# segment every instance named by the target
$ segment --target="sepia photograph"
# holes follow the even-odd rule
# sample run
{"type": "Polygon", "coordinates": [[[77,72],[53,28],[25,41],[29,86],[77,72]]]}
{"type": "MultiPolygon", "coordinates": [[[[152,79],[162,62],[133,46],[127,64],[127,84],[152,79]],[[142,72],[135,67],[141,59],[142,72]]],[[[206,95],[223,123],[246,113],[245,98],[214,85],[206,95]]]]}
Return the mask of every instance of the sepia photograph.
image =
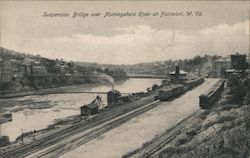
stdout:
{"type": "Polygon", "coordinates": [[[153,0],[132,1],[104,0],[99,1],[79,0],[54,0],[50,1],[34,0],[0,0],[0,158],[186,158],[250,158],[250,23],[250,1],[215,1],[197,0],[193,1],[153,0]]]}

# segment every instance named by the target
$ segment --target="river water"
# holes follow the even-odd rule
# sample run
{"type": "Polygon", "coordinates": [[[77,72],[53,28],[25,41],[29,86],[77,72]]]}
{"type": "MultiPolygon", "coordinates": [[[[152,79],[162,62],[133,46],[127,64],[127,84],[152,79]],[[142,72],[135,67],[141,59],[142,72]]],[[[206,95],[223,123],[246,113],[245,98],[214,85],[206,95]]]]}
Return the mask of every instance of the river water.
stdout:
{"type": "MultiPolygon", "coordinates": [[[[12,113],[13,121],[5,123],[0,125],[0,135],[5,135],[10,137],[10,141],[14,141],[22,132],[25,132],[42,129],[53,123],[54,120],[74,115],[81,113],[79,108],[83,105],[90,103],[97,95],[97,94],[81,93],[74,93],[72,94],[61,94],[39,95],[29,96],[16,98],[16,100],[21,101],[29,100],[31,104],[35,102],[44,102],[49,105],[53,105],[51,108],[41,109],[26,109],[16,112],[12,113]]],[[[158,79],[130,79],[119,83],[115,83],[115,89],[116,89],[123,93],[131,93],[143,91],[146,92],[146,89],[154,84],[160,84],[162,80],[158,79]]],[[[112,87],[108,85],[101,85],[88,87],[79,85],[69,88],[75,91],[83,91],[102,92],[106,92],[110,91],[112,87]]],[[[102,94],[98,94],[101,97],[105,105],[107,101],[106,95],[102,94]]]]}

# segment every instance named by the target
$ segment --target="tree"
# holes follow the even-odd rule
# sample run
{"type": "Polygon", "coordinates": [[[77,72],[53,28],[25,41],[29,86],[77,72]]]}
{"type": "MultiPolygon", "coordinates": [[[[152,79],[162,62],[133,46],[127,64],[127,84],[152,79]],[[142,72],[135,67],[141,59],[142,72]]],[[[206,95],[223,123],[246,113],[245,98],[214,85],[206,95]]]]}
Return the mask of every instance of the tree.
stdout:
{"type": "Polygon", "coordinates": [[[237,103],[242,103],[245,95],[246,95],[246,88],[243,83],[239,76],[233,76],[229,79],[229,83],[228,84],[230,88],[230,93],[232,96],[232,102],[237,103]]]}
{"type": "Polygon", "coordinates": [[[71,68],[75,65],[73,61],[71,61],[67,63],[67,67],[68,66],[71,68]]]}
{"type": "Polygon", "coordinates": [[[244,82],[244,86],[246,89],[246,94],[244,99],[244,103],[246,104],[250,104],[250,79],[248,79],[244,82]]]}
{"type": "Polygon", "coordinates": [[[152,92],[153,91],[157,90],[158,86],[157,84],[153,84],[152,88],[152,92]]]}

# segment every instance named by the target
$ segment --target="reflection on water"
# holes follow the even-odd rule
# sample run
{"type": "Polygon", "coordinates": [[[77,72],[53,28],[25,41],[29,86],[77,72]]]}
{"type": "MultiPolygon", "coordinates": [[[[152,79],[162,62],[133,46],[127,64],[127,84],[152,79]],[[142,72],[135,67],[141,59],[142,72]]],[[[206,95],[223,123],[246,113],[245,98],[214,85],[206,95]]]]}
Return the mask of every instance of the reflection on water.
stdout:
{"type": "MultiPolygon", "coordinates": [[[[22,130],[25,132],[42,129],[47,127],[48,125],[53,123],[53,120],[60,118],[63,118],[68,116],[75,115],[80,113],[79,107],[85,104],[89,103],[95,98],[97,94],[77,93],[72,94],[57,94],[34,96],[29,96],[16,99],[19,100],[31,100],[34,102],[42,102],[47,101],[49,105],[53,105],[53,108],[43,109],[39,109],[33,110],[27,109],[17,112],[13,113],[13,121],[1,125],[0,134],[9,136],[11,141],[13,141],[20,135],[22,130]]],[[[157,79],[129,79],[124,82],[120,82],[115,84],[115,89],[116,89],[123,93],[130,93],[142,91],[146,91],[146,88],[151,86],[154,84],[160,84],[161,80],[157,79]]],[[[95,87],[87,88],[84,86],[75,86],[73,89],[76,91],[108,92],[112,87],[108,85],[101,85],[95,87]]],[[[106,95],[102,94],[98,94],[101,96],[105,105],[107,102],[106,95]]]]}

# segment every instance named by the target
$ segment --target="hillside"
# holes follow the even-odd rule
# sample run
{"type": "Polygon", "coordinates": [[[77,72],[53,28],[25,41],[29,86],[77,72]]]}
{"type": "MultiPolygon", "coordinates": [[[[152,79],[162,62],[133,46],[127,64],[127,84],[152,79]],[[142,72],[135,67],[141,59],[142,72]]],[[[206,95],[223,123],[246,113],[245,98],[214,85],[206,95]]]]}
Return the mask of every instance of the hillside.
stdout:
{"type": "Polygon", "coordinates": [[[113,82],[113,80],[124,80],[127,75],[122,69],[109,69],[97,64],[84,64],[86,65],[77,64],[72,61],[67,62],[62,59],[58,59],[54,60],[42,57],[38,55],[35,56],[15,51],[0,47],[0,84],[1,94],[8,93],[19,92],[49,88],[80,84],[100,83],[113,82]]]}

